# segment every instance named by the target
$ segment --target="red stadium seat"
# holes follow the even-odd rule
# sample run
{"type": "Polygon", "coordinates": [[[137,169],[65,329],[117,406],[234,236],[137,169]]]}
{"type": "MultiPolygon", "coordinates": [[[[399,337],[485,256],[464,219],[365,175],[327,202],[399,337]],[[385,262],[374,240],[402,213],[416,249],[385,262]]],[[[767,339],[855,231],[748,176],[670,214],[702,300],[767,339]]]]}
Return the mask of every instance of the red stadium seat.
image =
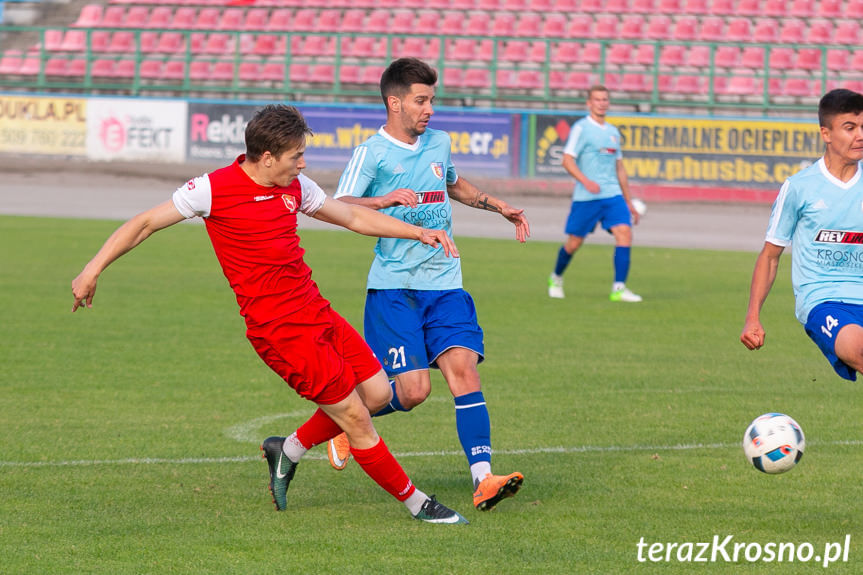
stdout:
{"type": "MultiPolygon", "coordinates": [[[[780,48],[772,48],[769,57],[769,68],[772,70],[787,70],[795,68],[795,54],[793,48],[780,48]]],[[[799,58],[796,66],[800,65],[799,58]]]]}
{"type": "Polygon", "coordinates": [[[179,32],[163,32],[160,37],[155,52],[168,54],[179,53],[185,50],[186,40],[183,34],[179,32]]]}
{"type": "Polygon", "coordinates": [[[857,50],[852,53],[851,62],[850,66],[852,70],[859,71],[863,71],[863,51],[857,50]]]}
{"type": "Polygon", "coordinates": [[[552,51],[552,62],[557,63],[569,64],[579,62],[581,61],[580,56],[580,45],[576,42],[561,42],[556,44],[552,51]]]}
{"type": "Polygon", "coordinates": [[[45,75],[50,76],[66,76],[69,61],[65,58],[51,58],[46,61],[44,68],[45,75]]]}
{"type": "MultiPolygon", "coordinates": [[[[795,59],[796,61],[793,67],[801,70],[816,71],[821,70],[821,56],[822,58],[821,50],[816,48],[801,48],[796,52],[795,59]]],[[[789,70],[793,66],[788,66],[789,70]]]]}
{"type": "Polygon", "coordinates": [[[690,14],[698,15],[709,14],[708,0],[685,0],[685,13],[690,14]]]}
{"type": "Polygon", "coordinates": [[[766,65],[765,58],[766,52],[765,48],[758,46],[745,46],[742,51],[741,61],[741,65],[746,68],[753,69],[765,69],[766,65]]]}
{"type": "Polygon", "coordinates": [[[763,10],[761,4],[761,0],[739,0],[738,5],[737,3],[735,14],[747,16],[758,16],[762,14],[763,10]]]}
{"type": "Polygon", "coordinates": [[[267,28],[267,24],[269,17],[269,13],[266,9],[258,8],[253,8],[247,12],[243,27],[247,30],[263,30],[267,28]]]}
{"type": "Polygon", "coordinates": [[[727,40],[735,42],[740,42],[751,41],[752,37],[752,31],[750,22],[748,18],[733,18],[728,24],[725,35],[727,40]]]}
{"type": "Polygon", "coordinates": [[[663,45],[660,51],[660,66],[664,68],[677,68],[684,65],[685,47],[680,45],[663,45]]]}
{"type": "Polygon", "coordinates": [[[115,64],[114,60],[98,59],[92,62],[90,73],[93,78],[109,78],[115,76],[115,64]]]}
{"type": "MultiPolygon", "coordinates": [[[[293,13],[293,19],[291,25],[291,29],[295,31],[315,31],[315,25],[317,14],[317,10],[308,8],[304,8],[293,13]]],[[[385,25],[382,29],[372,28],[374,22],[370,23],[369,31],[375,32],[377,33],[386,31],[385,25]]],[[[386,12],[387,16],[388,19],[388,12],[386,12]]]]}
{"type": "Polygon", "coordinates": [[[477,0],[478,4],[477,8],[480,10],[485,11],[491,12],[496,11],[503,8],[501,7],[502,0],[477,0]]]}
{"type": "Polygon", "coordinates": [[[816,3],[817,16],[825,18],[837,18],[843,15],[842,10],[842,0],[822,0],[816,3]]]}
{"type": "Polygon", "coordinates": [[[596,64],[600,63],[602,56],[602,47],[600,43],[596,42],[588,42],[583,45],[581,53],[581,62],[587,64],[596,64]]]}
{"type": "Polygon", "coordinates": [[[91,30],[89,39],[91,52],[103,52],[107,51],[111,40],[111,32],[100,30],[91,30]]]}
{"type": "Polygon", "coordinates": [[[156,60],[145,60],[141,62],[139,74],[140,78],[153,79],[161,78],[163,65],[162,61],[156,60]]]}
{"type": "Polygon", "coordinates": [[[704,78],[699,76],[686,75],[677,77],[674,82],[673,89],[676,93],[692,95],[701,94],[705,94],[706,91],[704,78]]]}
{"type": "Polygon", "coordinates": [[[678,19],[673,26],[672,29],[670,38],[681,41],[695,41],[698,37],[698,21],[695,17],[689,16],[685,16],[678,19]]]}
{"type": "MultiPolygon", "coordinates": [[[[845,70],[849,68],[851,63],[851,56],[849,50],[837,49],[831,49],[827,51],[826,60],[827,68],[834,71],[838,70],[839,71],[845,70]]],[[[820,56],[820,51],[816,51],[820,56]]]]}
{"type": "Polygon", "coordinates": [[[672,15],[680,15],[683,11],[683,0],[659,0],[658,11],[660,13],[672,15]]]}
{"type": "Polygon", "coordinates": [[[38,52],[28,52],[23,58],[20,67],[15,73],[19,75],[33,76],[38,74],[40,70],[40,60],[38,52]]]}
{"type": "Polygon", "coordinates": [[[792,16],[800,18],[809,18],[815,15],[814,3],[813,0],[793,0],[790,12],[792,16]]]}
{"type": "Polygon", "coordinates": [[[194,8],[182,7],[176,10],[170,27],[176,29],[191,29],[195,27],[196,19],[196,13],[194,8]]]}
{"type": "Polygon", "coordinates": [[[102,20],[99,26],[112,28],[123,27],[126,16],[126,8],[123,6],[111,5],[104,9],[102,20]]]}
{"type": "MultiPolygon", "coordinates": [[[[858,44],[860,35],[860,25],[858,20],[843,20],[838,22],[836,27],[835,42],[841,44],[850,45],[854,45],[858,44]]],[[[863,18],[863,13],[859,15],[863,18]]]]}
{"type": "Polygon", "coordinates": [[[413,11],[398,11],[393,14],[392,21],[390,26],[393,32],[398,33],[406,33],[417,29],[415,22],[415,17],[413,11]]]}
{"type": "Polygon", "coordinates": [[[218,81],[233,81],[234,77],[234,66],[233,62],[221,61],[213,64],[211,72],[211,79],[218,81]]]}
{"type": "Polygon", "coordinates": [[[541,15],[534,13],[525,13],[519,17],[514,31],[516,36],[525,37],[539,37],[542,33],[543,22],[541,15]]]}
{"type": "Polygon", "coordinates": [[[63,30],[55,29],[49,29],[44,31],[44,48],[48,51],[57,51],[62,50],[64,36],[65,34],[63,30]]]}
{"type": "Polygon", "coordinates": [[[83,30],[70,30],[72,29],[66,31],[61,45],[58,50],[74,52],[83,52],[86,48],[86,32],[83,30]]]}
{"type": "Polygon", "coordinates": [[[368,15],[363,30],[374,33],[386,33],[390,31],[390,14],[388,10],[374,10],[368,15]]]}
{"type": "Polygon", "coordinates": [[[604,11],[604,7],[603,0],[581,0],[579,4],[579,11],[585,14],[595,14],[604,11]]]}
{"type": "Polygon", "coordinates": [[[487,88],[491,85],[490,74],[489,70],[484,68],[472,68],[465,71],[464,78],[464,86],[470,88],[487,88]]]}
{"type": "Polygon", "coordinates": [[[290,65],[288,72],[288,80],[293,84],[309,82],[310,72],[308,64],[299,64],[295,63],[290,65]]]}
{"type": "Polygon", "coordinates": [[[710,65],[710,47],[703,45],[696,45],[690,47],[686,54],[686,66],[702,69],[710,65]]]}
{"type": "Polygon", "coordinates": [[[787,78],[783,84],[783,92],[785,95],[797,97],[812,97],[817,95],[813,90],[813,86],[811,81],[805,78],[787,78]]]}
{"type": "Polygon", "coordinates": [[[649,17],[647,27],[646,38],[653,40],[667,40],[672,38],[672,20],[669,16],[662,14],[649,17]]]}
{"type": "Polygon", "coordinates": [[[218,27],[219,30],[240,30],[244,28],[245,13],[244,9],[238,8],[227,8],[221,13],[221,17],[219,18],[218,27]]]}
{"type": "Polygon", "coordinates": [[[241,81],[248,82],[256,82],[261,79],[262,71],[262,63],[251,61],[244,61],[239,64],[238,76],[241,81]]]}
{"type": "Polygon", "coordinates": [[[848,0],[845,9],[844,14],[848,15],[849,17],[859,19],[861,14],[863,14],[863,0],[848,0]]]}
{"type": "Polygon", "coordinates": [[[766,0],[763,11],[765,15],[774,18],[782,18],[787,16],[790,10],[790,8],[788,0],[766,0]]]}
{"type": "Polygon", "coordinates": [[[518,88],[517,79],[515,72],[509,69],[498,69],[495,75],[495,83],[498,89],[513,89],[518,88]]]}
{"type": "Polygon", "coordinates": [[[189,79],[197,81],[206,81],[211,79],[212,72],[211,71],[211,63],[206,61],[194,61],[190,63],[189,72],[189,79]]]}
{"type": "Polygon", "coordinates": [[[131,6],[123,22],[123,27],[134,28],[144,28],[148,26],[149,18],[150,20],[149,9],[145,6],[131,6]]]}
{"type": "Polygon", "coordinates": [[[71,26],[80,27],[95,27],[100,25],[103,17],[103,6],[99,4],[89,4],[82,7],[79,17],[71,26]]]}
{"type": "Polygon", "coordinates": [[[607,48],[606,58],[606,62],[614,65],[623,66],[631,63],[633,59],[633,46],[630,44],[612,44],[607,48]]]}
{"type": "Polygon", "coordinates": [[[183,80],[185,77],[185,61],[170,60],[165,63],[161,73],[161,78],[169,80],[183,80]]]}
{"type": "Polygon", "coordinates": [[[231,34],[213,33],[208,36],[203,48],[203,53],[214,55],[231,55],[234,51],[234,40],[231,34]]]}
{"type": "Polygon", "coordinates": [[[593,20],[591,16],[584,14],[575,14],[570,20],[567,32],[569,38],[575,38],[584,39],[592,37],[593,20]]]}
{"type": "MultiPolygon", "coordinates": [[[[460,35],[464,33],[466,19],[462,13],[458,12],[444,12],[443,21],[441,25],[441,29],[446,30],[448,34],[455,35],[460,35]]],[[[469,32],[473,35],[473,31],[469,32]]]]}
{"type": "Polygon", "coordinates": [[[769,44],[780,42],[779,27],[778,20],[770,18],[771,19],[761,19],[756,24],[753,33],[753,38],[755,42],[769,44]]]}
{"type": "Polygon", "coordinates": [[[623,19],[620,29],[619,36],[622,39],[626,39],[635,40],[645,38],[645,21],[643,16],[639,15],[626,15],[623,19]]]}
{"type": "Polygon", "coordinates": [[[717,67],[726,68],[733,68],[739,65],[741,58],[741,48],[735,46],[721,45],[716,48],[714,55],[714,63],[717,67]]]}
{"type": "Polygon", "coordinates": [[[119,60],[114,65],[112,73],[112,77],[118,78],[129,79],[134,78],[136,70],[136,62],[133,60],[119,60]]]}
{"type": "Polygon", "coordinates": [[[616,16],[610,15],[600,15],[597,19],[593,35],[595,38],[604,39],[614,39],[618,37],[618,20],[616,16]]]}
{"type": "Polygon", "coordinates": [[[806,24],[804,21],[795,19],[785,21],[781,26],[780,33],[780,38],[783,43],[803,43],[806,30],[806,24]]]}
{"type": "Polygon", "coordinates": [[[156,6],[152,11],[147,22],[147,27],[158,29],[166,28],[170,27],[173,17],[173,11],[170,7],[164,6],[156,6]]]}
{"type": "Polygon", "coordinates": [[[643,14],[650,14],[654,13],[656,9],[656,5],[655,0],[632,0],[632,3],[630,7],[630,12],[638,13],[643,14]]]}
{"type": "Polygon", "coordinates": [[[550,52],[551,46],[545,42],[539,41],[531,42],[528,57],[528,61],[530,62],[542,64],[551,58],[550,52]]]}
{"type": "Polygon", "coordinates": [[[703,19],[701,23],[701,27],[699,31],[699,39],[703,41],[720,41],[725,39],[725,23],[723,19],[715,16],[710,16],[703,19]]]}
{"type": "Polygon", "coordinates": [[[558,38],[566,36],[566,28],[567,22],[564,15],[556,13],[551,13],[546,16],[540,31],[540,36],[558,38]]]}
{"type": "Polygon", "coordinates": [[[621,14],[629,12],[629,0],[605,0],[604,11],[614,14],[621,14]]]}
{"type": "Polygon", "coordinates": [[[118,31],[112,34],[110,43],[106,51],[114,53],[132,53],[136,50],[134,33],[126,31],[118,31]]]}
{"type": "MultiPolygon", "coordinates": [[[[490,32],[491,36],[512,36],[516,35],[516,20],[514,14],[503,12],[497,13],[491,23],[490,32]]],[[[469,19],[468,26],[468,30],[474,31],[469,19]]]]}
{"type": "Polygon", "coordinates": [[[13,75],[17,74],[23,61],[22,51],[18,50],[7,50],[0,58],[0,74],[5,75],[13,75]]]}
{"type": "Polygon", "coordinates": [[[815,20],[810,23],[806,37],[806,42],[813,44],[828,44],[833,43],[833,25],[831,21],[827,20],[815,20]]]}
{"type": "Polygon", "coordinates": [[[639,44],[635,49],[634,63],[647,67],[653,67],[656,61],[656,48],[654,44],[639,44]]]}
{"type": "Polygon", "coordinates": [[[710,7],[710,13],[717,15],[726,16],[734,15],[736,12],[735,0],[712,0],[710,7]]]}
{"type": "Polygon", "coordinates": [[[266,62],[262,65],[260,79],[264,81],[275,82],[284,82],[285,78],[285,66],[283,62],[269,61],[271,62],[266,62]]]}
{"type": "Polygon", "coordinates": [[[473,38],[456,38],[447,44],[445,55],[448,61],[472,61],[477,58],[478,44],[473,38]]]}
{"type": "Polygon", "coordinates": [[[516,77],[516,88],[527,90],[543,90],[545,87],[546,77],[537,70],[518,70],[516,77]]]}
{"type": "Polygon", "coordinates": [[[526,11],[530,8],[528,0],[503,0],[502,3],[501,9],[513,12],[522,12],[526,11]]]}

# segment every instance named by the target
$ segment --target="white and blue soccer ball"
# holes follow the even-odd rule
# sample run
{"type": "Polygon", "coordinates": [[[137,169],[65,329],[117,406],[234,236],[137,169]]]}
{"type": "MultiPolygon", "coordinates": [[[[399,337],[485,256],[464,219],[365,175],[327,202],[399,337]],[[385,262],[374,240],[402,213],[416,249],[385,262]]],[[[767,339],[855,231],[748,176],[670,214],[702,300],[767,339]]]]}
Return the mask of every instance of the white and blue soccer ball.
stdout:
{"type": "Polygon", "coordinates": [[[756,469],[769,474],[777,474],[786,472],[795,466],[802,458],[805,447],[805,438],[802,428],[794,419],[787,415],[779,413],[767,413],[756,418],[746,430],[743,440],[743,450],[747,459],[756,469]]]}

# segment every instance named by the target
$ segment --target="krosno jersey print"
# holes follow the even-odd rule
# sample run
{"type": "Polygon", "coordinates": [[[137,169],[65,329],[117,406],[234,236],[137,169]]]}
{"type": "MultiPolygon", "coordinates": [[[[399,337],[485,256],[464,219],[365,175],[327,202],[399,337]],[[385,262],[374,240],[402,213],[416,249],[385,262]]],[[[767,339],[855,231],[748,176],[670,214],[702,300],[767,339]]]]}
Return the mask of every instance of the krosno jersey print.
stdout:
{"type": "MultiPolygon", "coordinates": [[[[407,206],[393,206],[380,211],[412,224],[429,229],[443,229],[452,237],[452,208],[447,192],[447,185],[456,183],[458,177],[451,159],[451,140],[446,132],[429,129],[412,145],[394,139],[382,129],[355,149],[352,158],[341,177],[335,197],[379,197],[401,188],[412,189],[418,195],[418,204],[415,208],[407,206]]],[[[441,248],[436,249],[413,240],[381,238],[377,243],[367,285],[368,289],[396,289],[441,290],[462,288],[462,279],[459,259],[447,257],[441,248]]]]}

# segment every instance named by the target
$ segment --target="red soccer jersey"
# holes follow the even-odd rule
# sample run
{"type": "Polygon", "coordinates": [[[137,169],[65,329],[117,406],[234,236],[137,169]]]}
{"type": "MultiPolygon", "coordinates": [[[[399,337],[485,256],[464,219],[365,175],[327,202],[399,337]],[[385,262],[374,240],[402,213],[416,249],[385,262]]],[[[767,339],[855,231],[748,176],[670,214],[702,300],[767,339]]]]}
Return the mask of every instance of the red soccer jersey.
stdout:
{"type": "Polygon", "coordinates": [[[203,216],[217,258],[229,283],[236,295],[240,310],[249,328],[255,328],[272,321],[302,311],[304,316],[313,316],[329,305],[311,279],[311,270],[303,259],[304,252],[296,232],[298,210],[312,215],[323,203],[326,195],[314,182],[304,176],[299,177],[286,187],[265,187],[254,182],[239,166],[245,156],[240,156],[233,164],[187,183],[175,193],[174,202],[180,212],[187,217],[203,216]]]}

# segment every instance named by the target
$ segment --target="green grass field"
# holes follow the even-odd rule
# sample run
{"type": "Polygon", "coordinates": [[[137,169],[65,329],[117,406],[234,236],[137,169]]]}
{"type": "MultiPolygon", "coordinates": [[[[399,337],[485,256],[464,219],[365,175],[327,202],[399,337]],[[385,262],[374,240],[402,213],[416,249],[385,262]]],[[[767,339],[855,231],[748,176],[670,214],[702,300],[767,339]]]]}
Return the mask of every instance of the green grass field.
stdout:
{"type": "MultiPolygon", "coordinates": [[[[420,524],[352,464],[340,474],[331,470],[321,447],[313,449],[298,469],[285,514],[273,511],[258,445],[267,435],[291,433],[313,410],[264,366],[245,339],[242,318],[200,225],[183,225],[161,232],[113,265],[101,278],[93,309],[71,314],[70,282],[118,222],[1,217],[0,226],[0,296],[6,303],[0,330],[0,573],[399,573],[727,573],[863,573],[863,445],[859,387],[836,376],[794,318],[787,261],[763,314],[769,345],[751,353],[738,342],[755,254],[635,247],[630,285],[646,299],[638,305],[608,303],[612,249],[586,244],[567,273],[567,300],[548,300],[544,284],[557,247],[550,243],[457,238],[465,270],[465,286],[474,296],[486,337],[487,360],[480,369],[491,413],[496,472],[523,471],[526,481],[520,494],[486,515],[472,510],[468,469],[456,437],[451,397],[438,375],[429,401],[412,412],[376,419],[375,424],[416,484],[471,519],[468,527],[420,524]],[[708,542],[730,536],[733,543],[811,543],[818,557],[829,543],[851,536],[849,556],[825,569],[815,561],[746,561],[685,562],[639,562],[637,543],[708,542]],[[764,476],[745,463],[739,441],[751,418],[768,411],[788,412],[807,432],[807,453],[797,468],[781,476],[764,476]]],[[[374,240],[339,232],[304,232],[302,241],[324,295],[355,325],[361,326],[363,288],[374,240]]]]}

